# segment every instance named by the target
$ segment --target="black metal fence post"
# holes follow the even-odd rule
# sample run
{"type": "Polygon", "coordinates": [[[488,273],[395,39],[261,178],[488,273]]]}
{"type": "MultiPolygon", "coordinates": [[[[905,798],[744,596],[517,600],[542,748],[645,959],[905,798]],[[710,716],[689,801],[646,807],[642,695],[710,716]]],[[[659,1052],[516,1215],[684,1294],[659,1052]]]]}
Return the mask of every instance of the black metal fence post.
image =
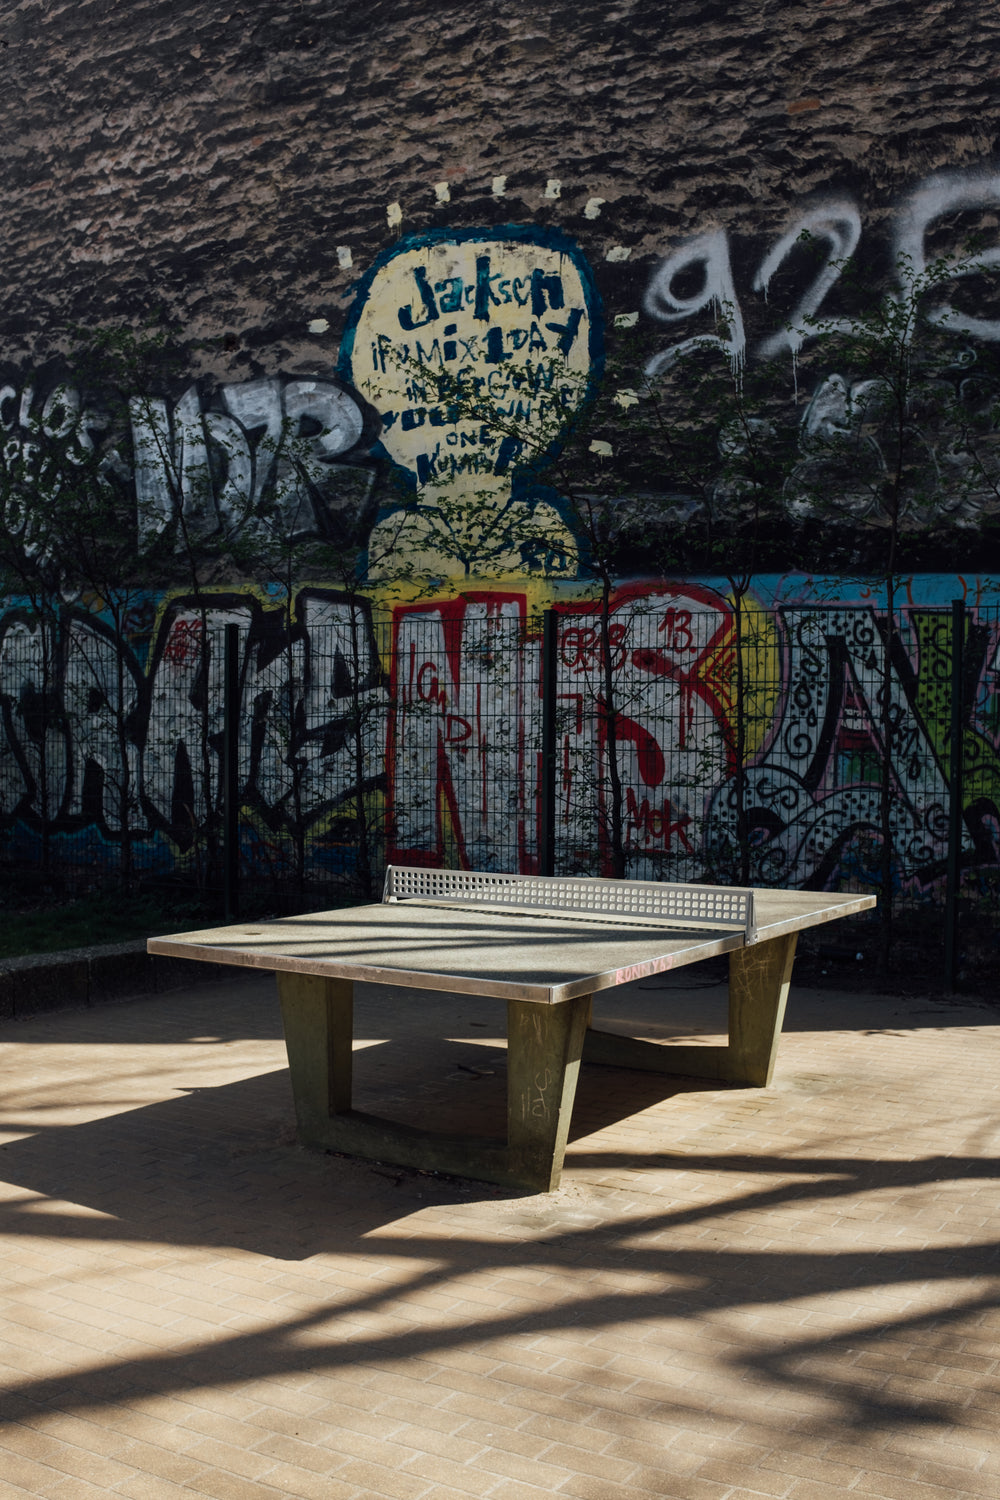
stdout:
{"type": "Polygon", "coordinates": [[[956,989],[959,960],[958,935],[959,893],[961,871],[961,849],[963,818],[963,732],[964,724],[963,679],[964,675],[965,605],[963,600],[953,600],[951,608],[951,701],[949,767],[949,830],[946,881],[945,922],[945,978],[948,990],[956,989]]]}
{"type": "Polygon", "coordinates": [[[239,752],[241,700],[239,662],[239,626],[231,622],[225,626],[223,695],[224,702],[223,769],[223,882],[224,912],[226,921],[237,921],[239,916],[239,868],[240,864],[239,823],[240,800],[239,789],[239,752]]]}
{"type": "Polygon", "coordinates": [[[557,675],[558,619],[555,610],[548,609],[543,612],[542,652],[542,728],[539,836],[539,874],[552,876],[555,872],[556,772],[556,697],[557,675]]]}

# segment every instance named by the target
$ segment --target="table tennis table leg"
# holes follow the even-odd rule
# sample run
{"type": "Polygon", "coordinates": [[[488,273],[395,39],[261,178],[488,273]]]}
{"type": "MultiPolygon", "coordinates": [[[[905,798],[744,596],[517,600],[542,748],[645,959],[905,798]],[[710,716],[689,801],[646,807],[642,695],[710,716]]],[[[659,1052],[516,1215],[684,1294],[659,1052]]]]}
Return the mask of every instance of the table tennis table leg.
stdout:
{"type": "Polygon", "coordinates": [[[277,980],[299,1136],[303,1144],[547,1191],[559,1185],[584,1038],[590,1012],[590,997],[549,1006],[512,1000],[508,1006],[508,1142],[448,1137],[352,1111],[353,984],[349,980],[279,972],[277,980]]]}
{"type": "Polygon", "coordinates": [[[508,1152],[512,1177],[541,1191],[551,1191],[559,1185],[578,1078],[583,1042],[590,1016],[591,998],[587,996],[549,1006],[514,1000],[508,1002],[508,1152]]]}
{"type": "Polygon", "coordinates": [[[350,1110],[352,1094],[353,981],[341,978],[329,978],[279,971],[277,981],[299,1136],[304,1144],[325,1145],[330,1135],[330,1116],[350,1110]]]}
{"type": "Polygon", "coordinates": [[[724,1055],[722,1077],[730,1082],[765,1088],[771,1083],[783,1022],[798,934],[793,933],[731,951],[729,959],[729,1043],[724,1055]]]}
{"type": "Polygon", "coordinates": [[[728,1041],[726,1045],[665,1043],[594,1030],[588,1031],[584,1044],[584,1058],[587,1062],[683,1076],[713,1079],[753,1087],[767,1087],[771,1082],[785,1011],[797,937],[794,933],[732,950],[729,956],[729,996],[728,1041]]]}

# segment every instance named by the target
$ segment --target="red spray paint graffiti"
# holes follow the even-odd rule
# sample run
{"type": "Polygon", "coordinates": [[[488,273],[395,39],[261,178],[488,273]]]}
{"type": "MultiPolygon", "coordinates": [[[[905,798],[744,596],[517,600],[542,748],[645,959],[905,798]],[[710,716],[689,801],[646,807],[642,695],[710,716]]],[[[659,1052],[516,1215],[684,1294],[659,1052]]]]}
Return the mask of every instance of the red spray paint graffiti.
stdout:
{"type": "MultiPolygon", "coordinates": [[[[393,706],[388,742],[389,801],[395,816],[389,856],[402,862],[436,864],[451,860],[469,868],[538,868],[537,790],[540,773],[540,620],[529,618],[524,595],[490,592],[444,603],[401,607],[395,616],[393,706]]],[[[680,873],[695,851],[706,791],[726,770],[730,756],[727,673],[732,663],[732,615],[724,599],[709,589],[666,585],[623,589],[612,602],[608,634],[623,812],[631,868],[635,874],[680,873]]],[[[559,868],[592,873],[608,870],[607,828],[608,715],[599,605],[560,605],[556,706],[558,750],[557,835],[559,868]]]]}

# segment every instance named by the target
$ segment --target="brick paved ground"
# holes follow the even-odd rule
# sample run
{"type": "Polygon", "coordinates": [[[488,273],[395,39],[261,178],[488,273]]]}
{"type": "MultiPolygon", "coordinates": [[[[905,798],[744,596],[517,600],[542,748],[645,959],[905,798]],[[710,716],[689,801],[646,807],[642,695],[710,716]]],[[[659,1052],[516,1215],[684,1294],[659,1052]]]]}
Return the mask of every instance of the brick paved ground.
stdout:
{"type": "MultiPolygon", "coordinates": [[[[0,1389],[0,1497],[191,1497],[434,1497],[731,1500],[757,1495],[822,1500],[841,1494],[921,1500],[1000,1496],[1000,1263],[997,1255],[1000,1011],[985,1007],[800,993],[794,1000],[773,1091],[729,1091],[604,1069],[586,1069],[564,1186],[551,1197],[530,1197],[302,1151],[295,1145],[270,980],[255,979],[85,1012],[62,1012],[0,1027],[0,1389]]],[[[491,1003],[440,1003],[371,990],[361,1010],[363,1084],[390,1111],[452,1126],[499,1109],[504,1055],[491,1003]],[[444,1042],[426,1045],[412,1019],[417,1009],[444,1042]]],[[[662,1014],[667,1035],[718,1025],[723,989],[702,986],[686,1001],[672,982],[621,997],[620,1011],[662,1014]]]]}

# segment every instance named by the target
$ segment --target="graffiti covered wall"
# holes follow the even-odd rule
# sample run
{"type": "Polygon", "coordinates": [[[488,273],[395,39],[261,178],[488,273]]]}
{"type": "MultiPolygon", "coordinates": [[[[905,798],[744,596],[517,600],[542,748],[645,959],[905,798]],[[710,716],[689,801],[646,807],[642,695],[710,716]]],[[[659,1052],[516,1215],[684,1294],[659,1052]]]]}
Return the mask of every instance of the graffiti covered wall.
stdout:
{"type": "MultiPolygon", "coordinates": [[[[942,634],[952,594],[971,599],[974,680],[967,725],[967,839],[979,858],[995,859],[994,586],[988,577],[913,576],[895,609],[894,658],[886,665],[886,607],[876,588],[830,578],[755,579],[742,605],[742,704],[735,703],[737,637],[731,579],[622,577],[614,585],[605,650],[580,512],[544,479],[601,375],[605,329],[588,260],[569,238],[546,230],[504,227],[401,238],[360,281],[335,375],[192,383],[175,396],[124,393],[118,430],[100,393],[72,386],[57,370],[8,378],[0,393],[8,475],[40,474],[53,454],[64,469],[88,464],[123,497],[138,556],[158,547],[195,564],[241,539],[261,581],[133,596],[124,617],[65,573],[47,614],[16,600],[0,624],[0,808],[11,851],[113,866],[124,850],[144,868],[192,872],[217,859],[223,729],[222,627],[240,630],[240,786],[247,865],[283,879],[351,878],[362,842],[367,862],[457,862],[471,868],[537,868],[541,723],[539,609],[553,606],[559,618],[556,868],[593,874],[612,868],[609,737],[613,732],[628,873],[641,878],[726,879],[738,840],[733,771],[738,753],[747,767],[744,804],[755,880],[796,885],[876,879],[882,775],[884,681],[891,681],[892,834],[899,885],[919,889],[941,876],[947,840],[950,639],[942,634]],[[299,579],[315,541],[350,562],[350,577],[299,579]],[[275,537],[293,574],[278,584],[264,560],[275,537]]],[[[676,248],[654,270],[644,305],[655,326],[679,325],[737,294],[724,232],[676,248]],[[693,266],[701,289],[679,294],[693,266]]],[[[1000,203],[1000,179],[983,174],[917,188],[900,220],[921,238],[948,207],[1000,203]]],[[[729,367],[750,359],[738,309],[723,335],[694,336],[729,367]]],[[[802,432],[832,421],[834,372],[802,395],[802,432]]],[[[859,222],[842,203],[836,217],[810,221],[834,249],[854,242],[859,222]]],[[[968,313],[957,332],[964,349],[997,341],[997,323],[968,313]]],[[[685,348],[684,336],[650,356],[644,375],[655,379],[685,348]]],[[[787,324],[778,354],[795,360],[809,330],[787,324]]],[[[829,265],[799,303],[815,309],[836,278],[829,265]]],[[[792,229],[764,257],[760,288],[789,250],[792,229]]],[[[25,506],[24,558],[45,551],[30,525],[41,504],[25,506]]],[[[997,500],[985,481],[982,507],[944,518],[958,526],[997,500]]]]}
{"type": "MultiPolygon", "coordinates": [[[[915,345],[918,329],[934,330],[945,342],[911,379],[909,479],[898,510],[902,531],[938,536],[962,565],[983,566],[982,552],[962,535],[1000,515],[1000,244],[1000,172],[984,162],[902,187],[870,253],[890,260],[858,281],[847,262],[866,247],[863,207],[852,198],[817,199],[736,255],[723,226],[664,243],[624,308],[603,306],[599,270],[577,241],[559,229],[509,223],[404,234],[355,282],[334,363],[236,381],[186,375],[150,389],[110,391],[81,385],[67,361],[0,367],[0,414],[6,487],[40,485],[48,464],[77,470],[100,454],[102,474],[126,492],[139,555],[183,530],[185,543],[210,541],[220,553],[238,542],[247,572],[254,547],[313,538],[363,546],[362,576],[375,585],[404,578],[455,582],[531,575],[586,577],[588,548],[580,495],[571,503],[549,470],[585,416],[611,356],[619,413],[653,399],[647,428],[626,432],[626,449],[596,441],[590,451],[625,462],[655,448],[658,390],[692,353],[730,372],[729,406],[738,401],[743,373],[768,362],[768,379],[783,385],[765,416],[799,457],[784,474],[772,508],[793,526],[821,519],[855,535],[884,526],[883,483],[893,461],[888,380],[852,365],[851,351],[873,335],[861,317],[876,290],[886,305],[913,306],[915,325],[900,340],[915,345]],[[819,362],[799,369],[819,339],[819,362]]],[[[744,495],[722,476],[732,455],[720,428],[717,483],[696,482],[666,441],[631,493],[617,493],[619,515],[656,515],[659,529],[739,524],[744,495]]]]}
{"type": "Polygon", "coordinates": [[[1000,168],[991,48],[997,11],[977,0],[961,28],[945,12],[876,0],[860,28],[842,7],[597,5],[455,6],[332,7],[310,0],[223,15],[146,0],[130,7],[52,9],[27,0],[5,26],[0,117],[6,119],[5,276],[0,295],[0,537],[7,604],[0,619],[0,824],[11,856],[189,872],[218,860],[224,625],[239,628],[240,781],[245,859],[278,879],[349,878],[360,856],[531,870],[539,861],[540,610],[557,612],[557,868],[608,870],[611,781],[618,775],[629,873],[650,878],[724,876],[737,834],[733,765],[742,756],[754,878],[798,884],[869,880],[876,869],[881,776],[893,778],[892,831],[899,885],[923,890],[940,876],[946,839],[951,597],[966,598],[966,839],[979,860],[996,861],[996,518],[1000,513],[1000,168]],[[719,474],[699,486],[665,448],[603,429],[584,445],[593,477],[570,492],[559,467],[605,392],[625,428],[650,389],[664,390],[692,351],[737,390],[772,363],[781,383],[768,415],[793,455],[769,503],[774,574],[756,565],[738,618],[725,555],[747,518],[746,490],[732,480],[732,434],[714,432],[719,474]],[[892,523],[922,547],[892,608],[863,566],[886,534],[884,391],[844,360],[816,356],[818,320],[850,344],[875,288],[889,308],[918,295],[920,327],[944,340],[945,355],[921,381],[917,451],[892,523]],[[78,371],[72,355],[96,330],[167,331],[185,351],[181,369],[107,389],[78,371]],[[120,578],[93,578],[51,518],[85,474],[131,551],[120,578]],[[793,571],[791,537],[813,526],[853,559],[840,578],[793,571]],[[881,737],[887,711],[893,725],[889,773],[881,737]],[[603,586],[611,612],[603,628],[594,603],[603,586]]]}
{"type": "MultiPolygon", "coordinates": [[[[126,821],[140,867],[167,870],[198,858],[199,839],[218,816],[222,749],[222,626],[240,627],[241,781],[245,857],[279,879],[293,872],[295,836],[302,831],[303,877],[350,877],[357,863],[358,801],[365,800],[378,853],[401,862],[532,871],[538,861],[541,694],[540,620],[525,592],[494,591],[373,611],[329,589],[303,587],[291,615],[265,596],[217,596],[206,613],[184,597],[165,600],[152,624],[139,622],[124,674],[117,674],[114,642],[99,616],[68,608],[51,649],[50,695],[43,739],[38,696],[45,646],[40,628],[15,609],[6,613],[0,637],[0,815],[13,849],[38,839],[43,823],[63,862],[114,861],[126,821]],[[130,774],[130,799],[120,798],[123,760],[130,774]]],[[[760,578],[743,606],[747,799],[755,880],[815,887],[838,881],[877,883],[885,613],[877,595],[825,602],[830,579],[760,578]]],[[[640,878],[705,878],[725,871],[736,841],[733,787],[735,614],[720,580],[629,585],[614,599],[610,634],[629,873],[640,878]]],[[[900,888],[926,891],[942,874],[947,844],[952,593],[967,595],[965,840],[981,862],[997,863],[1000,832],[1000,600],[979,581],[942,576],[913,579],[896,618],[904,648],[891,663],[893,732],[893,835],[900,888]]],[[[593,603],[558,598],[556,868],[585,874],[608,871],[606,727],[601,636],[593,603]]]]}

